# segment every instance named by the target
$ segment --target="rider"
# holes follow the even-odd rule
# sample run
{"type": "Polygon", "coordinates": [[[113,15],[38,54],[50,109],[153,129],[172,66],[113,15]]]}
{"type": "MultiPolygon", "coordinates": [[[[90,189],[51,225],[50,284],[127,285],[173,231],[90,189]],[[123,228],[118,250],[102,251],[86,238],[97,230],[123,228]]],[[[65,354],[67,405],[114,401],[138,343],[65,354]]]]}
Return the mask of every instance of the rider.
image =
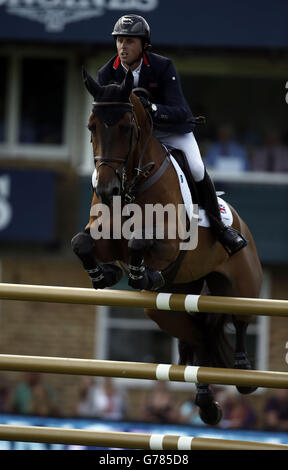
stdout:
{"type": "Polygon", "coordinates": [[[223,224],[221,217],[214,185],[206,170],[196,141],[193,132],[195,121],[183,94],[178,74],[172,61],[165,57],[149,52],[150,46],[150,27],[144,18],[138,15],[128,14],[123,16],[116,22],[112,34],[116,39],[117,55],[112,58],[99,70],[97,80],[100,85],[107,85],[112,82],[117,83],[122,82],[128,69],[132,71],[134,78],[134,87],[140,87],[146,89],[149,93],[146,97],[140,96],[143,105],[149,112],[153,120],[154,134],[163,144],[182,150],[187,160],[189,168],[195,181],[199,198],[199,203],[207,212],[210,222],[212,232],[224,247],[230,256],[246,246],[247,242],[241,234],[236,230],[223,224]]]}

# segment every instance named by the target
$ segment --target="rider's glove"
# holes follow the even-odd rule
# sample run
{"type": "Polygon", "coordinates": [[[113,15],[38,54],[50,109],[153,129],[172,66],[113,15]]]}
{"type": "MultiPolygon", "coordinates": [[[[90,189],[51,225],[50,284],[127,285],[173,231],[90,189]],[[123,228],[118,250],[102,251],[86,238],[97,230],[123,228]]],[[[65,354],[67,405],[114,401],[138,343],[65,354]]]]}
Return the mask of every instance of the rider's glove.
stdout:
{"type": "Polygon", "coordinates": [[[142,96],[139,96],[139,98],[145,110],[149,112],[152,116],[157,112],[157,106],[153,103],[152,103],[146,98],[142,96]]]}

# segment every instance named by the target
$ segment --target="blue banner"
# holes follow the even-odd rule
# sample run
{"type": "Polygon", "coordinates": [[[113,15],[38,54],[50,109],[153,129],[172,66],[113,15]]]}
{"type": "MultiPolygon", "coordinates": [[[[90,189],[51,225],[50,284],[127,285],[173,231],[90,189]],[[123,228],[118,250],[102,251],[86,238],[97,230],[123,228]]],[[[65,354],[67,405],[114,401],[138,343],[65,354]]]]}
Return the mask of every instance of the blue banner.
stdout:
{"type": "Polygon", "coordinates": [[[56,237],[55,217],[56,197],[56,176],[54,172],[33,170],[0,169],[0,241],[11,242],[42,242],[46,243],[55,241],[56,237]]]}
{"type": "MultiPolygon", "coordinates": [[[[203,426],[198,427],[194,426],[183,426],[168,424],[150,424],[138,422],[123,422],[103,421],[95,419],[67,418],[51,418],[2,414],[0,417],[0,424],[16,426],[39,426],[72,429],[80,429],[92,431],[125,432],[151,434],[164,434],[190,436],[207,438],[222,439],[228,439],[242,441],[261,442],[279,444],[288,444],[288,435],[284,432],[272,432],[245,430],[228,430],[203,426]]],[[[16,442],[0,441],[0,450],[82,450],[93,449],[90,447],[59,444],[30,443],[16,442]]]]}
{"type": "Polygon", "coordinates": [[[230,0],[204,0],[200,1],[183,0],[179,2],[172,0],[0,0],[0,41],[21,40],[53,42],[104,43],[112,43],[111,33],[115,22],[121,16],[127,13],[134,13],[145,17],[151,26],[152,32],[152,44],[159,45],[177,45],[217,47],[251,47],[288,48],[288,30],[287,26],[288,10],[288,2],[284,0],[255,0],[251,1],[245,0],[234,2],[230,0]]]}

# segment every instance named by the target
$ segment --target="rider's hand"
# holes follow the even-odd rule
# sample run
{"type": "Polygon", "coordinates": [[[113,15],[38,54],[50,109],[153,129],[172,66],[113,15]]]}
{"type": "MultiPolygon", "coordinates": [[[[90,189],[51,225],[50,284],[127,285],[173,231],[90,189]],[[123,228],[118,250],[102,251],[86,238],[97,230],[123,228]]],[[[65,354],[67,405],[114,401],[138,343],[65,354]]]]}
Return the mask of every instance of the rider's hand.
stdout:
{"type": "Polygon", "coordinates": [[[156,111],[156,110],[152,108],[156,105],[153,105],[148,99],[143,96],[139,96],[139,98],[145,110],[149,112],[152,116],[156,111]]]}

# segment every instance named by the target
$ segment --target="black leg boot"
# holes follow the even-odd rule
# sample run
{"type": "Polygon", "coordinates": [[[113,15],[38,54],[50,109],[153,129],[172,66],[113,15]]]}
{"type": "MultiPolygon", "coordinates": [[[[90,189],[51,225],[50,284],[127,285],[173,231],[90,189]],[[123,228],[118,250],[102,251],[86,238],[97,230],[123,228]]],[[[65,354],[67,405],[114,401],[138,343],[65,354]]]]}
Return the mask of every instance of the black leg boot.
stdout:
{"type": "Polygon", "coordinates": [[[246,246],[248,242],[236,229],[224,225],[222,221],[215,189],[214,185],[206,170],[205,171],[204,179],[196,183],[199,199],[199,205],[205,209],[210,222],[212,232],[228,253],[231,256],[246,246]]]}

